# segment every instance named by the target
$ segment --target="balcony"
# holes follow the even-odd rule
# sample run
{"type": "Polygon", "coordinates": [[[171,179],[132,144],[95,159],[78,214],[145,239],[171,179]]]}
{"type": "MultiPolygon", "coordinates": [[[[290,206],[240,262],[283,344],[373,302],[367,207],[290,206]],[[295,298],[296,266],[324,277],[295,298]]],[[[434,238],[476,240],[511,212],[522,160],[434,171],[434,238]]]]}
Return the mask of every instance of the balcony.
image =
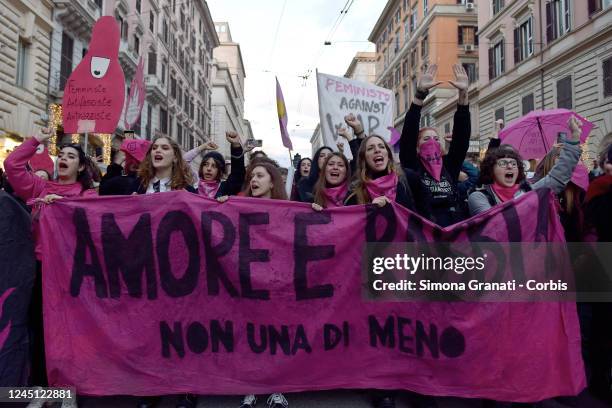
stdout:
{"type": "Polygon", "coordinates": [[[57,7],[57,20],[69,31],[74,32],[78,37],[89,41],[91,36],[91,32],[94,24],[101,15],[100,9],[93,0],[57,0],[54,2],[57,7]]]}
{"type": "Polygon", "coordinates": [[[162,83],[160,78],[155,75],[147,75],[145,79],[147,98],[154,104],[161,104],[166,101],[167,89],[166,85],[162,83]]]}
{"type": "Polygon", "coordinates": [[[121,39],[119,51],[119,60],[123,70],[126,78],[132,78],[134,75],[137,68],[138,62],[138,57],[129,44],[127,40],[121,39]]]}

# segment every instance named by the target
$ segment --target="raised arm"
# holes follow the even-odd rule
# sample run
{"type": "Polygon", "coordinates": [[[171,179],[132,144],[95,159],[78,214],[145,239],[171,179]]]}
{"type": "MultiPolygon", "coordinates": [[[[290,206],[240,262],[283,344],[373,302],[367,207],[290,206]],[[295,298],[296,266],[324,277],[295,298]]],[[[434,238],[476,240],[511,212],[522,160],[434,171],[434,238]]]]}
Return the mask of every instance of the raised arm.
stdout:
{"type": "Polygon", "coordinates": [[[465,69],[459,64],[454,64],[453,69],[456,80],[448,82],[459,90],[457,110],[454,115],[453,134],[448,153],[445,159],[445,166],[450,175],[453,180],[457,180],[460,171],[468,151],[471,132],[471,121],[468,100],[468,92],[469,80],[465,69]]]}
{"type": "Polygon", "coordinates": [[[23,200],[26,201],[32,198],[38,197],[43,190],[46,184],[44,180],[27,170],[26,166],[28,162],[34,155],[39,144],[47,140],[52,135],[48,129],[43,129],[40,133],[27,140],[15,149],[7,158],[4,163],[5,169],[9,182],[17,195],[23,200]]]}
{"type": "Polygon", "coordinates": [[[417,151],[417,143],[420,126],[421,110],[425,100],[430,90],[441,83],[435,80],[435,76],[437,71],[437,65],[433,63],[424,74],[420,76],[417,84],[417,88],[412,102],[410,108],[406,114],[400,140],[400,151],[399,156],[402,167],[416,170],[418,166],[417,151]]]}
{"type": "Polygon", "coordinates": [[[582,125],[582,123],[572,115],[568,122],[569,127],[572,133],[572,137],[563,144],[559,158],[548,174],[544,177],[532,185],[533,189],[548,187],[552,189],[556,195],[562,192],[571,178],[574,170],[580,158],[581,150],[579,145],[582,125]]]}
{"type": "Polygon", "coordinates": [[[219,148],[218,147],[215,142],[209,141],[188,151],[183,154],[183,158],[187,163],[191,163],[199,154],[206,150],[216,150],[219,148]]]}
{"type": "Polygon", "coordinates": [[[359,148],[363,140],[366,136],[363,126],[359,119],[352,113],[344,117],[345,122],[348,126],[352,128],[355,137],[351,138],[349,133],[344,127],[339,129],[338,133],[348,141],[351,152],[353,158],[350,162],[351,173],[354,174],[356,170],[357,157],[359,148]]]}
{"type": "Polygon", "coordinates": [[[226,134],[226,138],[231,146],[231,171],[223,186],[223,190],[222,195],[235,195],[239,193],[242,187],[245,177],[245,170],[244,153],[238,133],[234,131],[228,131],[226,134]]]}

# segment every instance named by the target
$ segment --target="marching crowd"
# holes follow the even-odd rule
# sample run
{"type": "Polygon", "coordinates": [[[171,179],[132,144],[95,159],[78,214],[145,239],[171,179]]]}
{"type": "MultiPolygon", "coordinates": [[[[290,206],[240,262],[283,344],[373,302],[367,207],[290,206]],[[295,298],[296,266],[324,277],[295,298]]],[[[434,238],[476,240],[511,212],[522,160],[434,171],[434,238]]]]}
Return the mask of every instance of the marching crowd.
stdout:
{"type": "MultiPolygon", "coordinates": [[[[125,140],[120,150],[113,152],[112,162],[102,176],[93,160],[87,156],[79,144],[67,144],[58,149],[56,167],[38,166],[32,161],[38,147],[50,138],[51,132],[45,129],[16,148],[5,161],[1,187],[30,207],[37,259],[41,255],[37,224],[40,208],[62,198],[81,196],[150,194],[183,189],[224,203],[231,195],[312,203],[313,211],[349,205],[373,204],[382,207],[394,201],[443,227],[454,224],[535,189],[550,188],[557,196],[557,206],[567,241],[612,241],[612,146],[602,150],[586,184],[575,180],[575,169],[581,157],[580,139],[582,123],[572,115],[568,122],[569,136],[561,143],[554,146],[536,166],[523,158],[513,146],[502,144],[494,134],[483,159],[467,155],[471,133],[467,74],[460,65],[454,67],[455,81],[448,81],[458,90],[459,98],[451,137],[442,137],[435,128],[421,128],[421,109],[429,91],[441,83],[436,81],[436,66],[432,64],[419,79],[413,101],[406,115],[399,145],[399,160],[395,162],[393,149],[385,139],[375,134],[366,135],[363,126],[352,113],[345,117],[346,127],[338,131],[350,148],[354,159],[350,160],[343,154],[343,141],[335,148],[325,146],[318,149],[312,159],[304,157],[298,164],[291,191],[287,195],[282,169],[262,152],[251,153],[249,165],[245,167],[245,152],[237,132],[226,132],[226,138],[231,147],[231,169],[227,171],[225,160],[214,143],[210,142],[184,153],[175,141],[163,135],[151,141],[136,139],[125,140]],[[199,155],[202,159],[196,172],[189,164],[199,155]]],[[[578,304],[583,344],[583,353],[590,390],[604,398],[610,398],[610,364],[612,360],[609,304],[578,304]]],[[[41,265],[39,261],[29,314],[32,337],[32,363],[30,381],[32,385],[47,386],[43,338],[41,265]]],[[[374,406],[390,408],[395,406],[393,392],[374,392],[374,406]]],[[[273,393],[267,400],[267,405],[274,408],[287,407],[289,402],[281,393],[273,393]]],[[[425,396],[413,396],[414,406],[435,406],[435,400],[425,396]]],[[[197,399],[195,395],[184,395],[176,406],[194,408],[197,399]]],[[[253,394],[243,398],[240,408],[253,408],[258,400],[253,394]]],[[[139,407],[154,407],[159,398],[150,397],[139,400],[139,407]]]]}

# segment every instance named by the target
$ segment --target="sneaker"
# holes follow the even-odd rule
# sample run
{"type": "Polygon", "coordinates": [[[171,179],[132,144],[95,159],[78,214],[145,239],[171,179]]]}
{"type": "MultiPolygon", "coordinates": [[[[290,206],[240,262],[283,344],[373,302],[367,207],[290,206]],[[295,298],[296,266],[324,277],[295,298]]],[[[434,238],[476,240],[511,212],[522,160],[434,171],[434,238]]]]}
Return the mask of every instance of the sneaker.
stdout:
{"type": "Polygon", "coordinates": [[[152,408],[156,406],[160,401],[161,397],[155,396],[149,396],[145,397],[141,397],[138,402],[137,405],[138,408],[152,408]]]}
{"type": "Polygon", "coordinates": [[[394,408],[396,407],[395,402],[393,397],[386,396],[377,401],[375,405],[376,408],[394,408]]]}
{"type": "Polygon", "coordinates": [[[176,405],[176,408],[196,408],[197,404],[197,396],[192,394],[183,394],[179,400],[176,405]]]}
{"type": "MultiPolygon", "coordinates": [[[[32,399],[30,403],[28,404],[26,408],[42,408],[45,404],[46,400],[44,399],[32,399]]],[[[35,390],[41,390],[44,388],[37,386],[32,388],[35,390]]]]}
{"type": "Polygon", "coordinates": [[[256,405],[257,400],[255,395],[251,394],[250,395],[246,395],[243,399],[241,404],[239,408],[254,408],[256,405]]]}
{"type": "Polygon", "coordinates": [[[288,401],[286,399],[281,393],[273,393],[275,394],[271,394],[267,401],[268,408],[285,408],[289,407],[288,401]]]}
{"type": "Polygon", "coordinates": [[[78,408],[77,398],[76,395],[73,395],[73,397],[69,399],[63,399],[61,404],[61,408],[78,408]]]}

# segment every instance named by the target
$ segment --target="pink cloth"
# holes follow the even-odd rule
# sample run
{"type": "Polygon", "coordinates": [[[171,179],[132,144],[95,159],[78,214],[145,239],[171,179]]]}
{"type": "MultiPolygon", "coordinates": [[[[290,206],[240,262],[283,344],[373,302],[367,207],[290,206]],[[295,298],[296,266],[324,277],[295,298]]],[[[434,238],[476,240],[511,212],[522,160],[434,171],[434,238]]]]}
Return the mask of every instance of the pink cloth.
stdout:
{"type": "MultiPolygon", "coordinates": [[[[183,191],[160,194],[63,200],[46,208],[41,221],[44,247],[43,270],[45,341],[50,386],[72,385],[83,395],[254,394],[345,388],[404,389],[423,394],[522,402],[540,401],[559,395],[577,395],[585,386],[576,308],[573,302],[397,302],[364,300],[362,268],[365,243],[379,238],[402,243],[409,237],[422,242],[507,242],[512,235],[527,243],[540,239],[561,244],[564,234],[549,195],[533,192],[458,224],[443,229],[394,203],[375,213],[357,205],[317,213],[291,201],[235,197],[222,204],[183,191]],[[337,339],[346,330],[350,339],[325,348],[325,339],[337,339]],[[383,341],[383,330],[392,334],[383,341]]],[[[546,257],[532,258],[538,273],[545,274],[546,257]]],[[[515,259],[506,256],[505,268],[511,268],[515,259]]],[[[544,279],[542,275],[528,274],[528,278],[544,279]]]]}
{"type": "Polygon", "coordinates": [[[579,162],[574,170],[570,181],[586,192],[589,186],[589,172],[585,165],[579,162]]]}
{"type": "Polygon", "coordinates": [[[502,201],[500,202],[505,202],[513,199],[515,194],[519,190],[520,186],[519,184],[515,184],[510,187],[506,187],[495,182],[491,186],[493,190],[498,197],[502,201]]]}
{"type": "Polygon", "coordinates": [[[198,193],[201,195],[211,199],[215,198],[221,184],[219,181],[208,182],[206,181],[200,180],[198,187],[198,193]]]}
{"type": "Polygon", "coordinates": [[[34,173],[35,171],[41,170],[45,171],[48,175],[50,179],[53,178],[54,172],[54,163],[49,154],[47,148],[43,145],[39,145],[35,153],[32,157],[29,162],[30,167],[34,173]]]}
{"type": "Polygon", "coordinates": [[[344,201],[347,195],[348,191],[348,186],[347,182],[343,182],[342,184],[336,187],[326,188],[323,189],[323,196],[325,197],[326,203],[325,207],[328,208],[340,207],[344,206],[344,201]]]}
{"type": "Polygon", "coordinates": [[[139,163],[143,161],[152,142],[142,139],[127,139],[123,141],[120,149],[129,155],[139,163]]]}
{"type": "Polygon", "coordinates": [[[439,183],[441,178],[441,173],[443,165],[442,157],[440,145],[435,139],[430,139],[422,144],[419,149],[419,158],[422,164],[425,168],[428,173],[439,183]]]}
{"type": "Polygon", "coordinates": [[[395,202],[397,190],[398,178],[397,173],[393,172],[389,174],[378,178],[374,180],[371,180],[366,183],[366,189],[369,195],[372,200],[378,197],[385,196],[391,200],[395,202]]]}
{"type": "MultiPolygon", "coordinates": [[[[39,144],[39,142],[33,137],[25,141],[12,152],[7,158],[4,163],[5,169],[10,183],[14,190],[16,195],[24,201],[33,203],[32,199],[43,198],[50,194],[56,194],[64,197],[87,196],[97,196],[97,192],[94,189],[83,191],[82,186],[79,182],[68,184],[62,184],[52,181],[46,181],[26,170],[26,163],[33,157],[39,144]]],[[[33,209],[32,215],[33,219],[32,227],[33,229],[33,236],[36,243],[35,251],[38,260],[41,258],[41,244],[38,238],[39,234],[39,226],[37,221],[39,212],[43,204],[37,204],[33,209]]]]}

